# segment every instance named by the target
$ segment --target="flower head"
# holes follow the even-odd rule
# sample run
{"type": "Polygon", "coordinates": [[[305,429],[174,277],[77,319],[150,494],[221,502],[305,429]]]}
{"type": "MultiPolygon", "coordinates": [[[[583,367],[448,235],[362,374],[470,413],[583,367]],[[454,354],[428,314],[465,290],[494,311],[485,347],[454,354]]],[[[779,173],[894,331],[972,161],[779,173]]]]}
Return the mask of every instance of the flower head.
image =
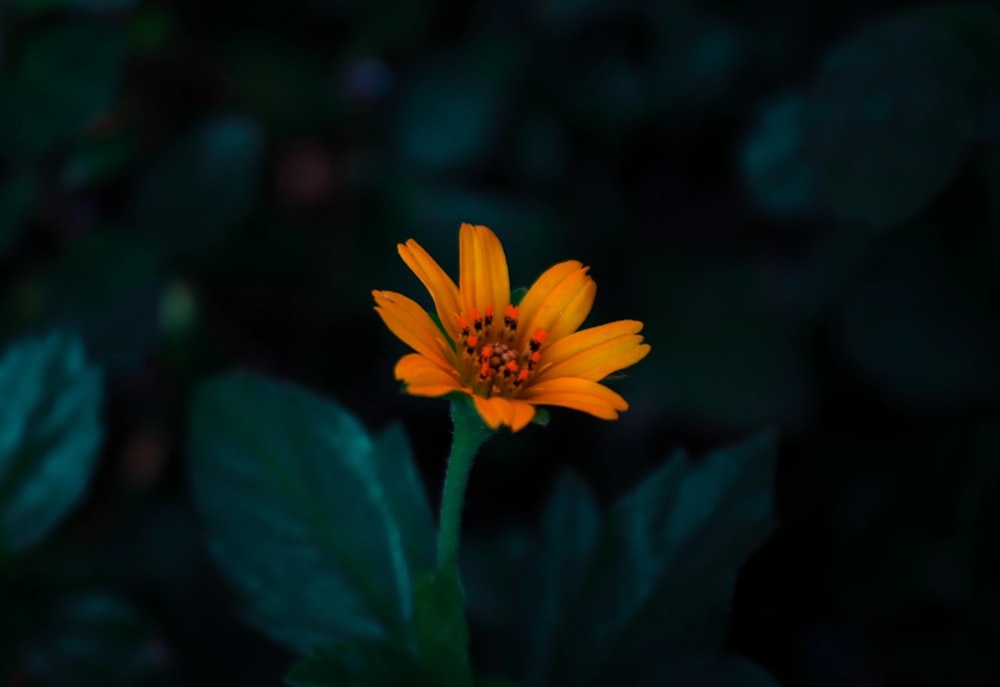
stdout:
{"type": "Polygon", "coordinates": [[[458,286],[414,239],[398,246],[400,256],[430,292],[441,327],[415,301],[395,292],[373,290],[377,311],[391,331],[416,352],[404,356],[396,365],[395,375],[412,395],[439,397],[456,391],[470,396],[485,424],[494,430],[503,424],[517,432],[533,420],[538,405],[564,406],[605,419],[614,419],[629,406],[620,395],[598,382],[610,374],[634,364],[646,356],[651,348],[638,333],[644,324],[627,319],[577,331],[591,310],[597,287],[586,267],[576,260],[559,263],[545,271],[528,290],[518,305],[511,304],[507,261],[500,241],[488,227],[463,224],[460,230],[460,265],[458,286]]]}

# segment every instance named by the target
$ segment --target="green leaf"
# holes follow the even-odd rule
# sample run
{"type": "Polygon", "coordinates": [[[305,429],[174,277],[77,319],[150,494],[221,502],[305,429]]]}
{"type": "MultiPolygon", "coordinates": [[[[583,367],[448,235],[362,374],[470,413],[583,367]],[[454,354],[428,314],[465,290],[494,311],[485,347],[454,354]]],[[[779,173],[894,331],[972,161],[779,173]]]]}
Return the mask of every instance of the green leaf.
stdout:
{"type": "Polygon", "coordinates": [[[19,650],[22,666],[33,684],[56,687],[148,687],[169,685],[168,656],[163,648],[163,642],[145,618],[125,599],[105,591],[92,590],[59,600],[42,615],[43,628],[21,640],[19,650]]]}
{"type": "Polygon", "coordinates": [[[510,297],[510,301],[512,305],[516,306],[520,304],[524,297],[527,293],[528,289],[525,287],[519,287],[511,291],[510,297]]]}
{"type": "Polygon", "coordinates": [[[296,387],[245,373],[234,373],[205,384],[196,392],[192,413],[191,465],[195,499],[206,522],[211,552],[244,601],[249,620],[277,640],[302,653],[327,642],[403,640],[411,633],[413,587],[416,577],[433,566],[433,528],[430,512],[402,432],[395,427],[373,440],[352,415],[339,406],[296,387]]]}
{"type": "Polygon", "coordinates": [[[75,136],[108,112],[117,96],[125,61],[125,43],[121,32],[111,25],[92,22],[78,22],[56,25],[31,35],[20,54],[12,75],[0,84],[0,150],[19,161],[34,160],[75,136]]]}
{"type": "Polygon", "coordinates": [[[732,590],[740,566],[772,528],[772,492],[775,440],[768,434],[737,446],[716,452],[699,462],[678,454],[641,483],[633,492],[618,501],[606,518],[577,599],[563,619],[550,677],[560,684],[634,685],[666,651],[712,651],[720,649],[727,634],[732,590]]]}
{"type": "Polygon", "coordinates": [[[424,679],[416,657],[392,643],[372,641],[335,644],[317,649],[312,655],[296,664],[285,678],[285,683],[291,687],[435,687],[436,683],[424,679]]]}
{"type": "Polygon", "coordinates": [[[138,195],[134,210],[137,229],[156,238],[174,256],[189,257],[215,247],[233,232],[250,214],[255,204],[261,179],[265,142],[264,133],[254,120],[239,115],[232,115],[208,120],[174,142],[154,164],[138,195]]]}
{"type": "Polygon", "coordinates": [[[456,574],[438,572],[425,574],[417,582],[414,600],[414,628],[421,659],[429,676],[434,678],[434,684],[444,687],[469,687],[472,683],[468,654],[469,637],[464,614],[465,599],[456,574]]]}
{"type": "Polygon", "coordinates": [[[101,434],[99,416],[102,397],[100,372],[87,362],[78,336],[55,331],[44,338],[24,339],[10,346],[0,360],[0,387],[3,391],[3,403],[0,409],[0,546],[14,553],[23,551],[40,542],[83,497],[96,463],[101,434]]]}

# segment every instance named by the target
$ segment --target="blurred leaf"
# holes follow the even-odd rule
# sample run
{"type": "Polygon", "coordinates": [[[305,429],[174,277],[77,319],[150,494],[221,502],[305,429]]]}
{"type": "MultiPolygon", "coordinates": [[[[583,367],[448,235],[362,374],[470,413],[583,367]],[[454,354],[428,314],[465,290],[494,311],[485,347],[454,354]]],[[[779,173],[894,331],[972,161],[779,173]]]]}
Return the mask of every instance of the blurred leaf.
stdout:
{"type": "Polygon", "coordinates": [[[101,183],[119,172],[131,159],[135,153],[134,141],[128,136],[91,136],[78,141],[69,154],[61,171],[60,182],[63,187],[73,190],[90,185],[101,183]]]}
{"type": "Polygon", "coordinates": [[[618,45],[599,51],[588,51],[581,56],[579,63],[574,63],[571,68],[564,64],[554,65],[549,75],[553,89],[558,89],[578,120],[590,127],[595,134],[606,140],[614,141],[616,136],[634,127],[648,113],[651,103],[648,83],[637,62],[622,51],[618,45]]]}
{"type": "MultiPolygon", "coordinates": [[[[658,667],[639,682],[631,683],[637,687],[705,687],[711,685],[730,687],[778,687],[778,683],[763,670],[747,660],[737,656],[712,653],[708,654],[673,657],[662,656],[658,667]]],[[[609,681],[608,685],[623,684],[609,681]]]]}
{"type": "Polygon", "coordinates": [[[1000,253],[1000,107],[996,113],[997,140],[995,144],[986,147],[980,160],[981,172],[987,191],[986,226],[994,227],[991,237],[994,253],[1000,253]]]}
{"type": "Polygon", "coordinates": [[[606,21],[630,3],[620,3],[609,0],[541,0],[531,5],[533,20],[541,26],[551,32],[562,34],[578,32],[588,26],[601,21],[606,21]]]}
{"type": "Polygon", "coordinates": [[[238,114],[206,120],[194,130],[176,140],[159,158],[143,184],[135,204],[135,222],[139,230],[155,237],[170,254],[185,257],[216,247],[248,217],[256,204],[261,180],[265,141],[263,132],[253,120],[238,114]]]}
{"type": "Polygon", "coordinates": [[[695,113],[709,107],[738,92],[736,81],[747,61],[748,41],[740,27],[712,15],[696,5],[684,3],[660,3],[652,12],[659,15],[657,23],[661,28],[654,43],[651,64],[654,70],[651,75],[656,89],[656,105],[659,110],[695,113]]]}
{"type": "Polygon", "coordinates": [[[527,675],[527,665],[531,659],[530,632],[525,628],[531,628],[534,620],[534,586],[520,583],[534,576],[538,567],[537,549],[541,547],[540,537],[533,537],[521,530],[508,530],[483,538],[466,537],[463,541],[461,555],[461,576],[467,595],[466,614],[473,639],[471,647],[474,665],[487,672],[520,677],[527,675]]]}
{"type": "Polygon", "coordinates": [[[172,684],[167,669],[167,647],[149,625],[127,601],[115,595],[100,591],[91,591],[58,601],[45,619],[46,628],[36,636],[28,637],[19,650],[20,660],[33,685],[41,687],[148,687],[172,684]]]}
{"type": "Polygon", "coordinates": [[[793,215],[804,214],[814,208],[817,194],[815,169],[806,155],[805,126],[808,104],[807,100],[799,94],[789,94],[774,99],[763,107],[752,131],[744,144],[741,157],[743,175],[748,188],[755,200],[767,211],[776,215],[793,215]]]}
{"type": "Polygon", "coordinates": [[[1000,18],[984,4],[938,5],[905,12],[851,34],[828,55],[814,81],[802,95],[784,96],[766,106],[757,128],[746,142],[743,154],[744,174],[751,192],[766,209],[777,213],[828,212],[847,220],[859,220],[876,227],[896,226],[923,211],[955,178],[967,156],[988,103],[987,97],[1000,72],[997,45],[1000,41],[1000,18]]]}
{"type": "Polygon", "coordinates": [[[840,297],[836,323],[839,341],[848,360],[899,406],[924,410],[953,408],[962,402],[978,402],[995,396],[1000,380],[1000,330],[992,307],[977,285],[966,282],[964,270],[947,256],[946,248],[924,227],[913,226],[904,234],[889,237],[861,268],[840,297]]]}
{"type": "Polygon", "coordinates": [[[811,155],[818,165],[818,188],[821,203],[843,217],[863,219],[876,226],[895,225],[924,209],[953,180],[966,156],[972,138],[978,103],[971,89],[976,77],[976,62],[965,47],[935,25],[924,25],[904,19],[877,25],[852,36],[829,55],[811,91],[808,130],[811,155]]]}
{"type": "Polygon", "coordinates": [[[301,653],[331,641],[369,642],[404,638],[410,633],[414,579],[433,565],[433,531],[430,511],[401,433],[396,428],[373,440],[347,410],[295,387],[240,372],[203,385],[196,394],[192,414],[192,466],[195,497],[207,525],[211,552],[244,600],[250,621],[273,637],[301,653]]]}
{"type": "Polygon", "coordinates": [[[174,28],[172,15],[166,7],[147,4],[135,12],[131,13],[125,30],[127,36],[129,47],[133,52],[141,56],[145,56],[153,54],[167,45],[171,39],[174,28]]]}
{"type": "Polygon", "coordinates": [[[110,110],[117,95],[125,61],[125,43],[120,31],[111,25],[92,22],[78,22],[56,25],[40,30],[29,37],[16,61],[13,74],[7,80],[0,80],[0,150],[18,161],[34,160],[78,134],[110,110]]]}
{"type": "Polygon", "coordinates": [[[727,635],[732,591],[739,568],[772,528],[772,484],[774,472],[775,440],[767,434],[731,448],[718,451],[698,462],[678,454],[638,485],[634,491],[617,502],[605,520],[579,594],[562,621],[550,677],[559,676],[553,684],[582,685],[591,680],[604,685],[634,684],[657,671],[663,652],[720,650],[727,635]]]}
{"type": "Polygon", "coordinates": [[[531,115],[519,115],[514,123],[516,127],[513,149],[517,156],[520,172],[527,180],[536,184],[555,184],[564,179],[570,164],[571,150],[568,132],[557,118],[538,113],[531,115]]]}
{"type": "Polygon", "coordinates": [[[341,115],[335,76],[323,60],[304,52],[302,47],[292,42],[282,42],[271,32],[240,33],[226,49],[226,66],[235,102],[262,118],[278,134],[293,134],[300,136],[303,131],[312,131],[335,125],[341,115]]]}
{"type": "Polygon", "coordinates": [[[41,321],[79,329],[95,358],[107,364],[112,372],[130,373],[143,364],[157,333],[157,307],[165,279],[161,257],[152,246],[133,238],[110,232],[94,232],[86,235],[41,272],[41,312],[27,314],[28,323],[41,321]]]}
{"type": "Polygon", "coordinates": [[[302,0],[322,12],[329,13],[352,27],[350,43],[354,51],[381,54],[399,51],[411,55],[415,48],[422,48],[425,44],[429,22],[436,16],[434,4],[419,0],[398,0],[394,2],[377,4],[354,2],[350,0],[302,0]]]}
{"type": "Polygon", "coordinates": [[[60,9],[69,9],[91,11],[110,11],[131,9],[139,0],[14,0],[14,10],[25,14],[60,9]]]}
{"type": "Polygon", "coordinates": [[[1000,15],[993,4],[986,2],[956,2],[948,3],[927,4],[911,9],[900,18],[946,33],[974,58],[976,66],[973,88],[974,97],[978,99],[994,95],[997,79],[1000,75],[1000,15]]]}
{"type": "Polygon", "coordinates": [[[0,409],[0,555],[5,551],[17,553],[34,546],[59,523],[66,514],[83,496],[96,463],[101,434],[99,418],[102,393],[100,372],[86,362],[81,341],[74,335],[55,332],[45,337],[21,340],[9,347],[0,360],[0,384],[4,401],[0,409]]]}
{"type": "Polygon", "coordinates": [[[39,196],[37,184],[33,176],[27,173],[22,173],[6,180],[0,187],[0,255],[10,248],[19,236],[36,205],[39,196]]]}
{"type": "Polygon", "coordinates": [[[415,657],[390,642],[360,641],[332,645],[318,649],[309,657],[297,663],[286,677],[285,683],[291,687],[436,687],[437,683],[425,680],[415,657]]]}
{"type": "Polygon", "coordinates": [[[478,676],[475,683],[476,687],[519,687],[517,683],[503,678],[490,675],[483,675],[478,676]]]}
{"type": "Polygon", "coordinates": [[[795,421],[808,411],[810,370],[803,358],[801,318],[813,305],[796,303],[795,299],[812,296],[785,262],[714,265],[682,258],[665,260],[657,255],[656,264],[645,267],[649,312],[657,312],[659,320],[649,323],[649,336],[660,342],[661,353],[649,362],[658,369],[656,375],[636,376],[630,382],[635,389],[648,384],[657,399],[680,413],[720,426],[749,430],[765,424],[795,421]],[[659,322],[670,323],[660,333],[654,331],[659,322]],[[664,390],[663,379],[671,380],[664,390]]]}
{"type": "Polygon", "coordinates": [[[596,542],[599,526],[599,516],[596,504],[589,489],[579,477],[571,473],[564,473],[558,481],[542,519],[542,529],[532,562],[532,571],[526,576],[534,582],[524,587],[526,597],[524,607],[532,615],[521,630],[526,647],[528,685],[540,684],[540,679],[548,673],[553,645],[562,618],[578,594],[596,542]]]}
{"type": "Polygon", "coordinates": [[[392,195],[394,216],[408,226],[413,226],[413,233],[439,234],[444,226],[451,235],[457,219],[486,225],[505,232],[505,245],[516,250],[519,240],[531,240],[534,248],[554,240],[554,228],[560,227],[560,218],[549,206],[529,196],[481,190],[477,188],[416,183],[404,178],[394,178],[389,181],[388,187],[392,195]]]}
{"type": "Polygon", "coordinates": [[[434,684],[443,687],[469,687],[472,683],[468,653],[469,638],[464,613],[464,594],[456,575],[431,572],[417,580],[414,601],[414,628],[421,659],[428,675],[434,678],[434,684]]]}
{"type": "MultiPolygon", "coordinates": [[[[147,493],[122,522],[117,524],[116,534],[112,547],[107,552],[106,565],[113,575],[113,580],[134,585],[139,581],[153,585],[160,593],[173,599],[188,598],[199,574],[203,573],[208,561],[204,548],[202,526],[193,506],[179,495],[172,496],[170,500],[159,500],[147,493]]],[[[169,609],[180,613],[182,609],[169,609]]]]}
{"type": "Polygon", "coordinates": [[[503,92],[497,84],[483,78],[474,68],[467,56],[447,55],[432,63],[424,65],[404,80],[396,117],[397,136],[400,155],[404,161],[417,168],[432,171],[449,171],[481,167],[497,142],[496,134],[505,115],[503,92]]]}

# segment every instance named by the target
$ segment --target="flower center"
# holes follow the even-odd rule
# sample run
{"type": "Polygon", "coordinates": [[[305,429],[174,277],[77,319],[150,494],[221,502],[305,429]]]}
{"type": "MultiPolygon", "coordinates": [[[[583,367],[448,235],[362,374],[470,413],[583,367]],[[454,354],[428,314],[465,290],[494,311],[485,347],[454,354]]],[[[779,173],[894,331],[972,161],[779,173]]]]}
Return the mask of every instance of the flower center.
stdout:
{"type": "Polygon", "coordinates": [[[488,397],[495,395],[515,397],[538,367],[541,359],[541,348],[549,334],[538,327],[522,350],[517,350],[516,344],[519,310],[517,306],[509,305],[506,310],[502,326],[494,326],[494,307],[488,304],[482,312],[473,307],[467,316],[460,316],[458,320],[461,330],[461,337],[457,343],[461,357],[462,378],[479,394],[488,397]]]}

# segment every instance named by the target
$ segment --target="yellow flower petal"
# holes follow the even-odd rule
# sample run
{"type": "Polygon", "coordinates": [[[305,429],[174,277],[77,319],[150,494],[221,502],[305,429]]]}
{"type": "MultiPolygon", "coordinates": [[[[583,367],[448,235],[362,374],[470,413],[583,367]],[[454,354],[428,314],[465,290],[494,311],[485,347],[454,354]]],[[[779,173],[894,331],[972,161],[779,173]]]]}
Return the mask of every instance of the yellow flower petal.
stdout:
{"type": "MultiPolygon", "coordinates": [[[[541,323],[536,325],[549,332],[550,340],[556,340],[576,331],[590,313],[595,298],[597,286],[595,281],[589,275],[584,278],[583,285],[569,301],[559,309],[559,316],[547,328],[541,323]]],[[[559,294],[555,298],[559,300],[559,294]]],[[[573,288],[572,284],[569,288],[573,288]]]]}
{"type": "Polygon", "coordinates": [[[643,329],[643,323],[636,320],[620,320],[578,331],[551,344],[546,350],[546,360],[552,363],[557,363],[584,351],[588,348],[601,344],[609,340],[631,334],[636,334],[643,329]]]}
{"type": "Polygon", "coordinates": [[[445,340],[442,333],[423,309],[414,301],[398,293],[374,290],[372,294],[377,304],[376,310],[390,330],[405,343],[419,353],[434,361],[442,368],[455,367],[454,353],[445,340]]]}
{"type": "Polygon", "coordinates": [[[473,400],[477,409],[485,424],[492,429],[496,429],[502,425],[508,425],[514,433],[519,431],[532,421],[536,412],[535,408],[525,401],[497,396],[486,398],[479,396],[473,396],[473,400]]]}
{"type": "Polygon", "coordinates": [[[458,338],[459,330],[457,318],[461,310],[461,304],[458,288],[454,282],[433,258],[414,240],[410,239],[404,244],[398,244],[399,255],[427,289],[433,300],[438,315],[444,327],[454,339],[458,338]]]}
{"type": "Polygon", "coordinates": [[[618,418],[618,411],[628,410],[628,404],[621,396],[610,389],[593,381],[577,378],[558,378],[530,385],[520,397],[535,405],[549,405],[566,407],[582,411],[603,419],[613,420],[618,418]]]}
{"type": "Polygon", "coordinates": [[[503,314],[509,302],[510,288],[507,261],[501,243],[494,233],[486,227],[462,224],[460,232],[460,276],[459,281],[463,311],[467,317],[475,307],[482,313],[487,305],[492,305],[495,313],[503,314]]]}
{"type": "Polygon", "coordinates": [[[472,396],[477,411],[487,426],[491,429],[498,429],[503,422],[504,412],[502,405],[503,397],[497,397],[487,398],[477,395],[472,396]]]}
{"type": "Polygon", "coordinates": [[[596,284],[587,274],[589,268],[576,261],[568,261],[554,266],[541,275],[529,289],[520,305],[519,339],[522,346],[538,328],[549,333],[552,340],[575,330],[585,319],[591,309],[596,291],[596,284]]]}
{"type": "Polygon", "coordinates": [[[642,322],[623,321],[581,331],[557,341],[546,350],[545,359],[552,363],[542,368],[535,379],[536,383],[560,377],[576,377],[597,382],[615,371],[624,369],[636,363],[648,354],[651,346],[643,343],[643,337],[635,333],[642,329],[642,322]]]}
{"type": "Polygon", "coordinates": [[[435,397],[447,394],[453,391],[468,391],[458,378],[457,372],[453,369],[448,370],[444,369],[434,361],[420,354],[415,353],[407,355],[400,359],[395,368],[395,377],[406,384],[408,393],[415,395],[435,397]]]}
{"type": "Polygon", "coordinates": [[[509,425],[513,433],[519,431],[529,424],[535,418],[536,410],[534,406],[526,402],[519,399],[511,399],[510,403],[512,408],[509,417],[509,425]]]}

